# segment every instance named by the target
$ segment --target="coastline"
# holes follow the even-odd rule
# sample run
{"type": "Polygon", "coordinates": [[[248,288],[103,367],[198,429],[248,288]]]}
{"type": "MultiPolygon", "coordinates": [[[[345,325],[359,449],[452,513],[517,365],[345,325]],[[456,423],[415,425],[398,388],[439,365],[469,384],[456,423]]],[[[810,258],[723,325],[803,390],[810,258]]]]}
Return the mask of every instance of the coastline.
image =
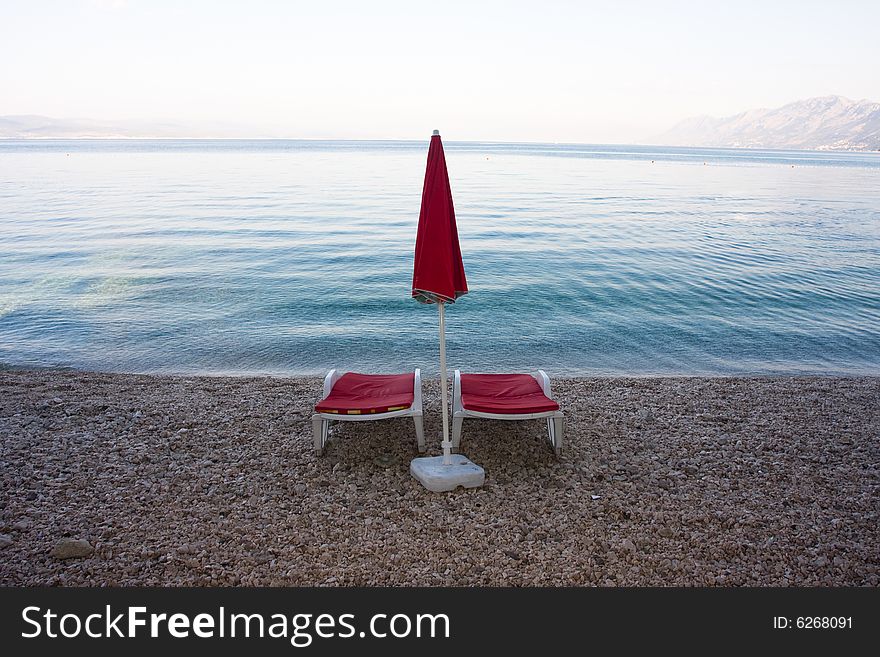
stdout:
{"type": "MultiPolygon", "coordinates": [[[[615,377],[554,379],[554,390],[567,417],[565,453],[557,460],[543,439],[541,422],[473,422],[465,425],[461,450],[487,470],[484,488],[439,495],[424,490],[408,473],[408,461],[417,454],[410,420],[341,425],[323,458],[313,456],[310,413],[322,385],[318,378],[135,375],[75,371],[1,369],[0,374],[0,445],[2,452],[0,531],[11,542],[0,550],[0,585],[752,585],[877,585],[880,579],[876,532],[880,483],[880,377],[839,376],[753,377],[615,377]],[[96,550],[87,558],[60,560],[50,554],[58,539],[87,539],[96,550]]],[[[439,382],[424,381],[428,453],[439,454],[439,382]]]]}

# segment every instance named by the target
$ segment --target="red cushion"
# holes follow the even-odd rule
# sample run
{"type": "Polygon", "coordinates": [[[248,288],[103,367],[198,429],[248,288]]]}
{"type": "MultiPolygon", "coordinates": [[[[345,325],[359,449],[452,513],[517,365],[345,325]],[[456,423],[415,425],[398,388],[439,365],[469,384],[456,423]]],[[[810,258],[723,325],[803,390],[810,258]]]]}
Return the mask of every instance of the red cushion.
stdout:
{"type": "Polygon", "coordinates": [[[538,413],[559,410],[558,403],[547,397],[535,378],[527,374],[460,374],[462,406],[467,410],[479,412],[501,414],[517,414],[538,413]]]}
{"type": "Polygon", "coordinates": [[[315,410],[321,413],[334,413],[351,415],[380,413],[406,409],[412,406],[414,399],[414,373],[387,375],[360,374],[349,372],[339,378],[328,396],[316,405],[315,410]]]}

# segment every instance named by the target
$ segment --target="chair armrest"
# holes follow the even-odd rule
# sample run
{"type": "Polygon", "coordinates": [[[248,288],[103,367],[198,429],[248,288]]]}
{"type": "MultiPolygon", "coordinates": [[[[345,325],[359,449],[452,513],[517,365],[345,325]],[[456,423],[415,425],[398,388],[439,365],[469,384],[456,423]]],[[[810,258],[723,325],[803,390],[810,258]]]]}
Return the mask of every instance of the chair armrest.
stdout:
{"type": "Polygon", "coordinates": [[[334,385],[345,372],[340,371],[336,369],[331,369],[325,377],[324,381],[322,401],[328,397],[334,385]]]}
{"type": "Polygon", "coordinates": [[[549,399],[553,399],[550,380],[548,376],[544,370],[538,370],[533,376],[538,382],[542,389],[544,393],[549,399]]]}
{"type": "Polygon", "coordinates": [[[420,368],[416,368],[414,374],[414,399],[412,407],[412,411],[421,412],[422,410],[422,392],[421,383],[420,368]]]}

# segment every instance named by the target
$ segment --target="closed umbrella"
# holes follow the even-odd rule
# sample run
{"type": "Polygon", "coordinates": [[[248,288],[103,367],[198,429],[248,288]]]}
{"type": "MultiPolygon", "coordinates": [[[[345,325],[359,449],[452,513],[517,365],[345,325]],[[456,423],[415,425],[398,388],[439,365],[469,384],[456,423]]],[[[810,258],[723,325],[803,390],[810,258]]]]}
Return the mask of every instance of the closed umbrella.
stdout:
{"type": "Polygon", "coordinates": [[[439,334],[441,389],[443,412],[443,457],[415,458],[411,464],[411,473],[432,491],[450,490],[459,485],[469,487],[482,485],[484,478],[484,470],[459,454],[452,456],[449,429],[445,340],[445,306],[468,292],[459,243],[452,197],[443,147],[439,132],[435,130],[430,142],[415,249],[412,296],[424,304],[436,304],[439,316],[439,334]]]}

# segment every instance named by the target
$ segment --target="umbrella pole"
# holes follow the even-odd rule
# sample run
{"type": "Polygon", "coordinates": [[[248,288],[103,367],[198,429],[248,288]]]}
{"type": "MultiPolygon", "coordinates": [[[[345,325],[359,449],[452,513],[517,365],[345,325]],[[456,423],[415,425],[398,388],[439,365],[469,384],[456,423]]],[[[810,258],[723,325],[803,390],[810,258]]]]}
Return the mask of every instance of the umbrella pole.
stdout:
{"type": "Polygon", "coordinates": [[[467,488],[482,486],[485,480],[485,470],[459,453],[453,460],[451,450],[452,446],[449,435],[449,426],[445,340],[445,308],[443,302],[438,302],[441,388],[443,411],[443,456],[413,458],[410,464],[410,473],[427,489],[434,492],[452,491],[459,486],[467,488]]]}
{"type": "Polygon", "coordinates": [[[450,465],[452,461],[451,456],[451,443],[449,437],[448,402],[447,393],[447,379],[445,337],[445,305],[442,301],[438,301],[439,321],[440,366],[442,406],[443,410],[442,420],[443,432],[443,465],[450,465]]]}

